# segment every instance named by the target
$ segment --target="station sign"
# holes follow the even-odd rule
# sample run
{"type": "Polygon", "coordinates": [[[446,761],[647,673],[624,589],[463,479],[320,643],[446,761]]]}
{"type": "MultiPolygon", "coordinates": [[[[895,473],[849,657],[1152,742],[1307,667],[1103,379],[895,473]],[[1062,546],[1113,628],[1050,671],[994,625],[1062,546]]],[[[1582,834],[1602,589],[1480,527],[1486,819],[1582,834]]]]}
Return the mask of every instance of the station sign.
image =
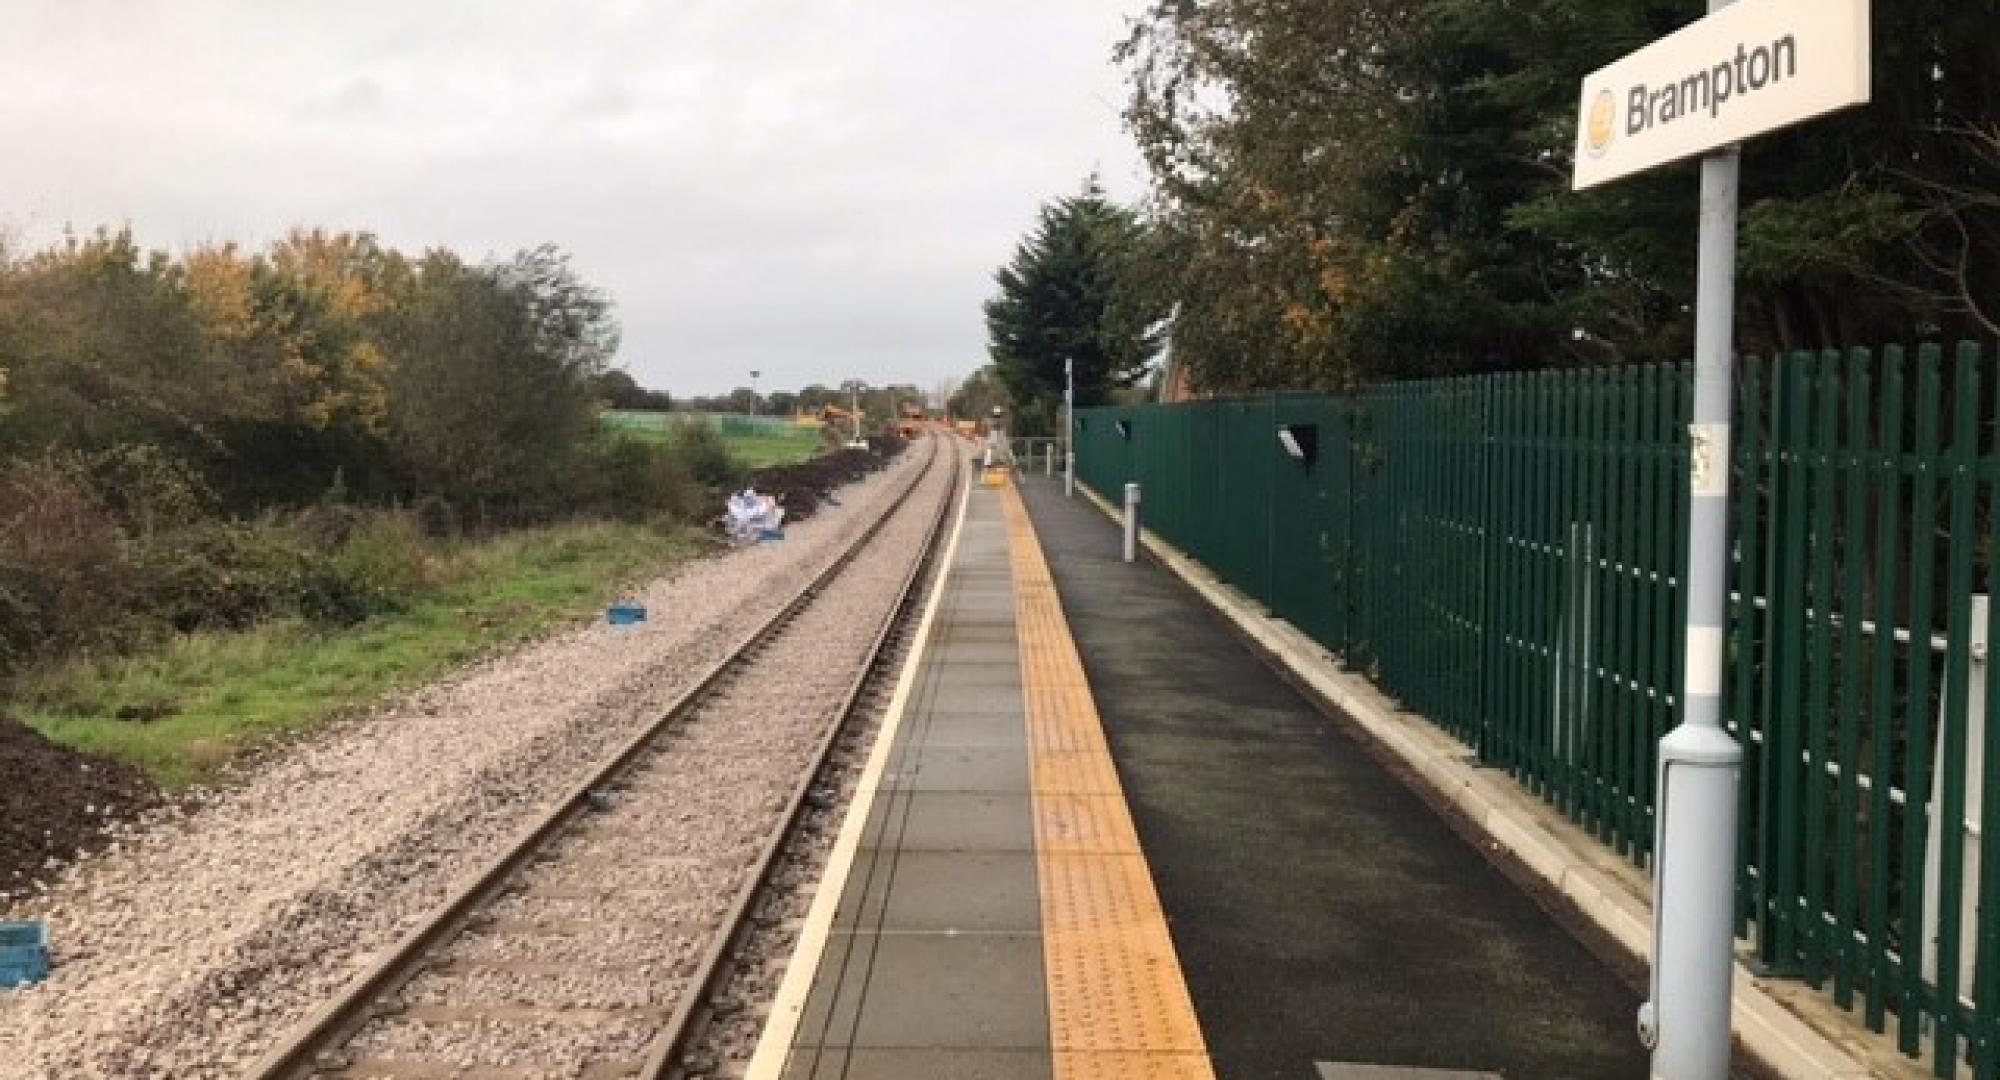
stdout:
{"type": "Polygon", "coordinates": [[[1579,190],[1724,146],[1869,100],[1869,0],[1740,0],[1591,74],[1581,83],[1573,187],[1579,190]]]}

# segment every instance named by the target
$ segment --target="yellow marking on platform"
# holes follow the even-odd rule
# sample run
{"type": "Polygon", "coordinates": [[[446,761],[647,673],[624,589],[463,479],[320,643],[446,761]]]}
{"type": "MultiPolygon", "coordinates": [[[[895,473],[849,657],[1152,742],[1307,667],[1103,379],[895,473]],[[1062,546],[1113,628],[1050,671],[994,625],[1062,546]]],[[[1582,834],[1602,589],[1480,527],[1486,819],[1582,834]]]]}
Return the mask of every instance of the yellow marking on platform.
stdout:
{"type": "Polygon", "coordinates": [[[1122,796],[1037,794],[1035,820],[1037,850],[1051,855],[1127,853],[1139,850],[1135,831],[1122,796]]]}
{"type": "Polygon", "coordinates": [[[1030,756],[1034,794],[1091,795],[1121,794],[1121,790],[1114,765],[1105,751],[1048,751],[1031,749],[1030,756]]]}
{"type": "Polygon", "coordinates": [[[1073,639],[1033,528],[1016,489],[1001,492],[1008,527],[1028,729],[1046,977],[1056,1080],[1213,1080],[1214,1075],[1183,976],[1073,639]]]}
{"type": "Polygon", "coordinates": [[[1055,1056],[1055,1075],[1066,1080],[1121,1080],[1132,1077],[1145,1077],[1154,1080],[1212,1080],[1214,1074],[1206,1056],[1182,1053],[1114,1052],[1074,1052],[1058,1051],[1055,1056]]]}

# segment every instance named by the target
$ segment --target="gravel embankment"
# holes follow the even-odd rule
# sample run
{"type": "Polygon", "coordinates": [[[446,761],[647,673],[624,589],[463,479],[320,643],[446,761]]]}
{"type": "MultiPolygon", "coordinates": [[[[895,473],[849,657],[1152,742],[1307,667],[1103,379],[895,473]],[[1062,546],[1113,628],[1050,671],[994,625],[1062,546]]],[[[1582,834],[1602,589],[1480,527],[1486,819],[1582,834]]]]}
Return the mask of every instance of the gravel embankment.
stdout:
{"type": "MultiPolygon", "coordinates": [[[[11,912],[52,921],[57,970],[43,987],[0,995],[0,1078],[230,1077],[358,972],[368,958],[410,928],[464,876],[493,857],[525,818],[626,737],[832,557],[844,539],[879,511],[928,455],[919,451],[845,492],[842,505],[788,531],[788,540],[702,560],[640,591],[651,621],[633,629],[586,626],[481,665],[303,744],[202,805],[162,813],[11,912]]],[[[555,954],[574,961],[576,941],[555,954]]]]}

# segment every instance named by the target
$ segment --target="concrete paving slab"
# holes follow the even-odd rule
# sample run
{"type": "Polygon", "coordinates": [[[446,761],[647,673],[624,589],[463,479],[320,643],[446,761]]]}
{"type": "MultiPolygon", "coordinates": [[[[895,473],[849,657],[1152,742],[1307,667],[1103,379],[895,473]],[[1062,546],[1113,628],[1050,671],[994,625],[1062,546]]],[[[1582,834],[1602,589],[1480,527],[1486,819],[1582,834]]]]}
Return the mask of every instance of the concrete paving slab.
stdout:
{"type": "Polygon", "coordinates": [[[933,634],[932,643],[933,647],[966,643],[1005,643],[1013,647],[1017,641],[1017,629],[1011,620],[1003,624],[998,622],[979,624],[954,623],[941,625],[933,634]]]}
{"type": "Polygon", "coordinates": [[[936,792],[904,790],[879,797],[863,834],[871,845],[899,846],[907,851],[960,851],[1033,852],[1035,843],[1031,796],[1019,794],[936,792]]]}
{"type": "Polygon", "coordinates": [[[986,624],[1013,627],[1013,608],[1011,598],[1001,595],[992,596],[966,593],[954,598],[954,622],[961,626],[986,624]]]}
{"type": "Polygon", "coordinates": [[[792,1078],[1049,1080],[1052,1069],[1025,712],[1009,550],[996,499],[975,496],[906,714],[876,790],[795,1034],[785,1076],[792,1078]]]}
{"type": "Polygon", "coordinates": [[[900,769],[886,776],[882,787],[920,791],[1023,793],[1030,791],[1029,761],[1023,750],[1013,748],[966,746],[927,747],[913,768],[900,769]]]}
{"type": "Polygon", "coordinates": [[[951,714],[1002,714],[1020,717],[1024,715],[1025,697],[1019,686],[972,686],[947,682],[927,690],[926,698],[921,704],[933,716],[951,714]]]}
{"type": "Polygon", "coordinates": [[[1003,712],[986,713],[957,713],[933,716],[920,735],[925,745],[935,747],[1021,747],[1025,753],[1024,723],[1021,717],[1003,712]]]}
{"type": "Polygon", "coordinates": [[[801,1051],[794,1056],[784,1076],[786,1080],[1052,1080],[1052,1060],[1048,1051],[949,1051],[906,1049],[860,1049],[824,1048],[813,1052],[801,1051]]]}
{"type": "Polygon", "coordinates": [[[1020,652],[1017,642],[1010,637],[1003,641],[949,641],[934,645],[926,651],[926,661],[933,664],[946,665],[961,663],[1008,663],[1018,665],[1020,652]]]}
{"type": "Polygon", "coordinates": [[[967,685],[985,687],[1019,687],[1021,683],[1021,671],[1018,656],[989,660],[929,658],[919,668],[919,678],[939,679],[940,684],[947,681],[953,685],[967,685]],[[948,679],[938,678],[948,673],[948,679]]]}
{"type": "Polygon", "coordinates": [[[1040,927],[1040,903],[1034,854],[1019,852],[920,851],[873,848],[864,850],[847,885],[834,919],[834,929],[889,933],[1035,933],[1040,927]]]}
{"type": "Polygon", "coordinates": [[[819,976],[826,986],[816,986],[802,1019],[795,1046],[966,1049],[1048,1049],[1048,1023],[1041,940],[1039,934],[845,934],[832,938],[819,976]]]}

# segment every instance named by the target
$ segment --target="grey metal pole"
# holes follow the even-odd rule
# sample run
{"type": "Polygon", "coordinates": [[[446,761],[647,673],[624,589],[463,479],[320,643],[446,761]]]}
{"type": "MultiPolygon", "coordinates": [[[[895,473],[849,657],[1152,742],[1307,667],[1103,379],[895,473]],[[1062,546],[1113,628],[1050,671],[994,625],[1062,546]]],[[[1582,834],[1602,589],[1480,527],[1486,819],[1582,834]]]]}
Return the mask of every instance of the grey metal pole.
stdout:
{"type": "Polygon", "coordinates": [[[1141,492],[1140,485],[1135,482],[1127,482],[1124,489],[1123,546],[1123,561],[1130,564],[1136,560],[1139,532],[1141,492]]]}
{"type": "MultiPolygon", "coordinates": [[[[1650,1001],[1640,1009],[1640,1038],[1652,1049],[1651,1075],[1658,1080],[1725,1080],[1729,1069],[1738,793],[1743,753],[1723,728],[1720,707],[1725,657],[1727,518],[1731,432],[1733,319],[1739,156],[1734,146],[1702,159],[1693,410],[1690,428],[1690,500],[1682,724],[1659,742],[1657,789],[1659,794],[1654,867],[1654,946],[1650,1001]]],[[[1730,0],[1709,0],[1712,13],[1730,0]]]]}
{"type": "Polygon", "coordinates": [[[1054,461],[1056,449],[1056,441],[1052,439],[1046,446],[1043,454],[1045,469],[1045,477],[1053,478],[1054,472],[1054,461]]]}
{"type": "Polygon", "coordinates": [[[1073,497],[1075,482],[1075,454],[1073,442],[1075,421],[1074,412],[1073,358],[1065,358],[1065,392],[1064,401],[1065,425],[1063,438],[1065,451],[1065,497],[1073,497]]]}

